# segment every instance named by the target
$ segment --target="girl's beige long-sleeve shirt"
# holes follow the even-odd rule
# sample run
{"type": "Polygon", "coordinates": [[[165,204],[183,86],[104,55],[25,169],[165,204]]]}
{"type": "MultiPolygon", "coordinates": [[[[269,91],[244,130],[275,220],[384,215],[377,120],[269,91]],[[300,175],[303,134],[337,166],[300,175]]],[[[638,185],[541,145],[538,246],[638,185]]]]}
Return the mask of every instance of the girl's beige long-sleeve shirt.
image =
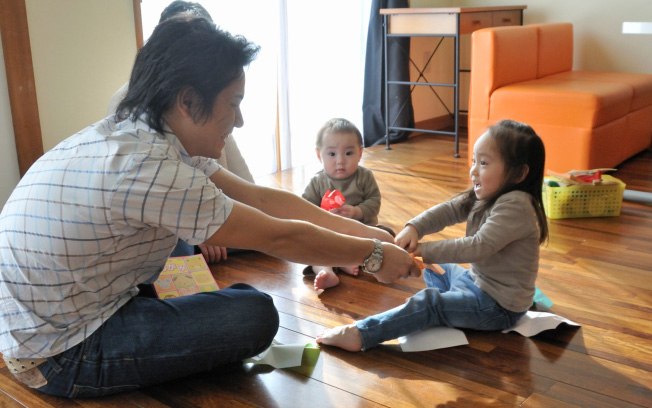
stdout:
{"type": "Polygon", "coordinates": [[[473,276],[478,287],[490,295],[503,307],[511,311],[518,312],[526,311],[532,304],[539,263],[539,227],[531,195],[521,191],[512,191],[498,198],[494,205],[482,215],[473,217],[463,211],[460,206],[461,198],[457,197],[449,201],[436,205],[409,221],[417,230],[420,238],[428,234],[439,232],[448,226],[467,221],[466,237],[422,243],[421,250],[424,261],[431,263],[470,263],[473,276]]]}

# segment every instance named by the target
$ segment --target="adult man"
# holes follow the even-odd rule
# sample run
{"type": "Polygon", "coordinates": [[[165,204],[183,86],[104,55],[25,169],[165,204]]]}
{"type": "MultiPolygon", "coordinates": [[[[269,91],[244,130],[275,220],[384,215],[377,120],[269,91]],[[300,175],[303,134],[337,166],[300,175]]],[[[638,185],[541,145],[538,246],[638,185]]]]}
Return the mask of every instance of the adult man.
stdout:
{"type": "Polygon", "coordinates": [[[244,123],[239,105],[244,95],[244,67],[252,61],[258,48],[241,37],[230,36],[203,18],[174,18],[159,24],[136,58],[128,92],[117,110],[123,114],[111,116],[68,138],[40,158],[23,177],[0,214],[0,352],[13,373],[24,384],[50,394],[71,397],[90,397],[129,390],[215,368],[252,356],[269,346],[278,328],[278,316],[270,297],[243,283],[219,291],[165,300],[137,296],[137,285],[156,277],[179,238],[189,243],[251,249],[296,262],[308,264],[347,265],[363,264],[381,283],[420,273],[407,253],[395,245],[369,239],[392,240],[387,232],[325,212],[289,192],[257,186],[234,175],[216,163],[230,132],[244,123]]]}
{"type": "MultiPolygon", "coordinates": [[[[218,159],[218,163],[236,175],[248,181],[253,183],[254,179],[233,135],[226,138],[224,147],[222,153],[218,159]]],[[[199,3],[181,0],[176,0],[167,5],[160,14],[159,23],[174,17],[183,16],[195,16],[204,18],[212,22],[212,18],[209,12],[199,3]]],[[[177,246],[170,256],[177,256],[190,255],[201,251],[205,259],[209,263],[215,263],[226,259],[229,251],[224,247],[214,246],[210,246],[202,244],[193,246],[188,244],[182,240],[179,240],[177,246]]],[[[127,93],[128,87],[128,82],[125,82],[114,94],[109,102],[108,114],[115,114],[118,106],[127,93]]]]}

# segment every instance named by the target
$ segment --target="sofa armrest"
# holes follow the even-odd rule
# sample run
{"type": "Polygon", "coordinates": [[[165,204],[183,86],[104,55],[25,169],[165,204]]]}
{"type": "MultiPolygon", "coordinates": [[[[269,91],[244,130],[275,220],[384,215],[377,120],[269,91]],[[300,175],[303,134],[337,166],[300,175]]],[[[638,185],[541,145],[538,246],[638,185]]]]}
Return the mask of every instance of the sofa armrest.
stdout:
{"type": "Polygon", "coordinates": [[[571,71],[573,67],[573,27],[571,23],[549,23],[532,25],[538,29],[538,35],[537,78],[540,78],[559,73],[571,71]]]}

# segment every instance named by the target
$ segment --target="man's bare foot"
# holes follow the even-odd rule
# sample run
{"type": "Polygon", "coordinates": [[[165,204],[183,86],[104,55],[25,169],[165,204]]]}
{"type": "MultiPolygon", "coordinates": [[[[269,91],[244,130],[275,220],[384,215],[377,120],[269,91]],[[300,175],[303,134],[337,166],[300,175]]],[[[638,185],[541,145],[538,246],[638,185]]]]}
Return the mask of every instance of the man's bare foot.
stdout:
{"type": "Polygon", "coordinates": [[[321,268],[315,277],[314,282],[314,289],[318,291],[322,290],[338,285],[340,282],[339,278],[332,268],[328,267],[323,267],[325,268],[321,268]]]}
{"type": "Polygon", "coordinates": [[[348,267],[339,267],[338,269],[350,275],[356,276],[358,275],[360,270],[359,266],[352,266],[348,267]]]}
{"type": "Polygon", "coordinates": [[[349,325],[339,326],[327,330],[316,338],[316,342],[320,344],[338,347],[348,351],[355,352],[361,351],[362,345],[362,341],[360,333],[354,323],[349,325]]]}

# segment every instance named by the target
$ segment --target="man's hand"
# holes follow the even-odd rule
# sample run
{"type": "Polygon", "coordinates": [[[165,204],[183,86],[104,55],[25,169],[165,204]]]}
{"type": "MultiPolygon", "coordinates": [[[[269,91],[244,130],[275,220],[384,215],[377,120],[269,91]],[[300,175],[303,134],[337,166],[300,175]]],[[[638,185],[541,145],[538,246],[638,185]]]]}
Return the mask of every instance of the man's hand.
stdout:
{"type": "Polygon", "coordinates": [[[421,272],[413,261],[413,258],[404,250],[393,244],[387,243],[383,243],[383,263],[381,268],[377,273],[373,274],[378,281],[382,283],[390,283],[395,281],[400,278],[417,277],[421,276],[421,272]]]}

